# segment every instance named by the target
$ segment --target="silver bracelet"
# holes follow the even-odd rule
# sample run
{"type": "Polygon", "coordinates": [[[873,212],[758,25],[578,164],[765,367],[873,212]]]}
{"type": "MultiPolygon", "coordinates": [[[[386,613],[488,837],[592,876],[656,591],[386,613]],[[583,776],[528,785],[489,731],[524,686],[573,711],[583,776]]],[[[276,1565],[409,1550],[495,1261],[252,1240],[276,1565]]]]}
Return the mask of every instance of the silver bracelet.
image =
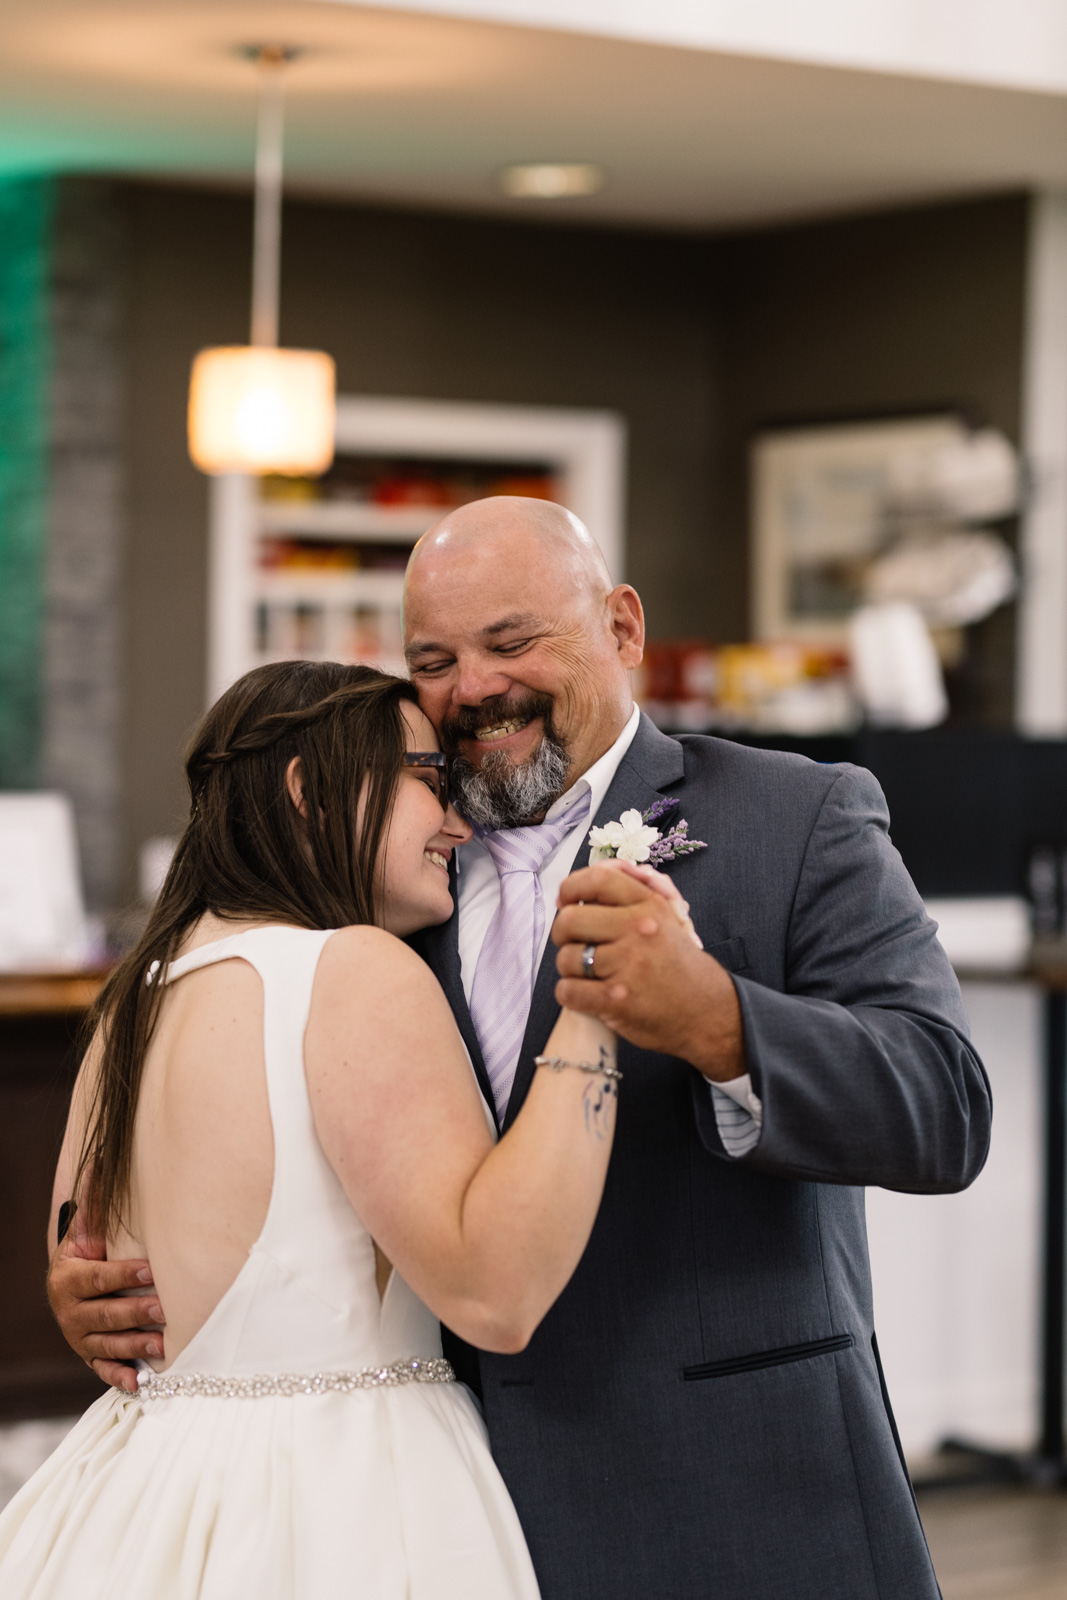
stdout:
{"type": "Polygon", "coordinates": [[[534,1060],[535,1067],[547,1067],[554,1071],[558,1072],[566,1068],[572,1068],[590,1074],[599,1075],[609,1080],[620,1082],[624,1076],[617,1067],[590,1062],[570,1060],[558,1057],[536,1056],[534,1060]]]}

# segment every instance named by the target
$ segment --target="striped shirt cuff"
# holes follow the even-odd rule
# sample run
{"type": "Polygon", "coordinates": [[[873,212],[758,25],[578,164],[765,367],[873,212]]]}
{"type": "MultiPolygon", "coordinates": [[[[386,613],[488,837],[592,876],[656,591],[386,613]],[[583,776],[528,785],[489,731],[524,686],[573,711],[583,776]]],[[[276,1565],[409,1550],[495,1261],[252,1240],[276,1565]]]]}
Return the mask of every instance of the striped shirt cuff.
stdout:
{"type": "Polygon", "coordinates": [[[731,1081],[728,1086],[709,1082],[719,1136],[727,1155],[733,1159],[739,1159],[750,1153],[758,1143],[762,1129],[762,1105],[759,1098],[752,1089],[750,1076],[746,1075],[731,1081]]]}

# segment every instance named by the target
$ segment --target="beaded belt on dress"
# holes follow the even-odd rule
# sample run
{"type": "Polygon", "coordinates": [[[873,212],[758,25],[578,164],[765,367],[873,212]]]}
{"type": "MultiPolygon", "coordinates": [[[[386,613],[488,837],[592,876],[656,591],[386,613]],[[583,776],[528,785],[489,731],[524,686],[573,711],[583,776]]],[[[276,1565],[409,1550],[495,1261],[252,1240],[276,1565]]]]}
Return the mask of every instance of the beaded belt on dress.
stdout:
{"type": "Polygon", "coordinates": [[[144,1400],[183,1397],[229,1398],[254,1398],[305,1394],[346,1393],[383,1387],[395,1387],[413,1383],[448,1383],[456,1381],[452,1365],[442,1357],[394,1362],[387,1366],[350,1371],[335,1371],[306,1374],[222,1375],[195,1373],[180,1374],[140,1372],[138,1376],[138,1396],[144,1400]]]}

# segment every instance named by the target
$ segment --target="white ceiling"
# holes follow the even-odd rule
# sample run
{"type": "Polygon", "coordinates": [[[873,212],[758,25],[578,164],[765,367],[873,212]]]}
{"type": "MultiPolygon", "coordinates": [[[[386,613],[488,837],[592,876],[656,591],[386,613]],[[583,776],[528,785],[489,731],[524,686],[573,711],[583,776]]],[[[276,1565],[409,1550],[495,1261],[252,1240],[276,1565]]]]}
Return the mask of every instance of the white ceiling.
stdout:
{"type": "Polygon", "coordinates": [[[255,71],[234,53],[242,43],[274,39],[305,45],[308,53],[290,69],[286,167],[291,188],[395,203],[669,226],[726,226],[1021,186],[1067,186],[1067,96],[852,70],[313,0],[0,0],[0,172],[52,169],[106,170],[230,181],[248,179],[253,146],[255,71]],[[551,159],[600,162],[611,177],[602,194],[560,202],[514,201],[497,194],[493,175],[504,163],[551,159]]]}
{"type": "MultiPolygon", "coordinates": [[[[591,0],[377,0],[392,9],[474,17],[495,21],[762,57],[1052,92],[1067,92],[1067,9],[1062,0],[591,0]]],[[[338,4],[354,4],[359,0],[332,0],[338,4]]]]}

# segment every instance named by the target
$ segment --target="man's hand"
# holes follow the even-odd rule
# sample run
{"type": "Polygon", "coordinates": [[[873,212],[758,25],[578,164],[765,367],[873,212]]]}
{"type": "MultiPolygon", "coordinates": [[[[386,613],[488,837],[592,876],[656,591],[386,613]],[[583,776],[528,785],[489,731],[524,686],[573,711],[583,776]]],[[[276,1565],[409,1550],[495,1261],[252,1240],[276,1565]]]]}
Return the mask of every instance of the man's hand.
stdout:
{"type": "Polygon", "coordinates": [[[746,1072],[741,1014],[734,983],[720,964],[697,947],[688,921],[682,920],[671,898],[636,874],[603,862],[572,873],[563,883],[552,937],[557,946],[557,1002],[573,1010],[595,1014],[621,1036],[637,1046],[685,1059],[711,1081],[728,1081],[746,1072]],[[586,944],[596,945],[593,981],[582,976],[581,952],[586,944]]]}
{"type": "Polygon", "coordinates": [[[127,1363],[135,1359],[163,1356],[163,1308],[152,1292],[154,1286],[149,1262],[142,1260],[107,1261],[105,1239],[86,1230],[76,1212],[67,1235],[52,1254],[47,1283],[48,1300],[66,1341],[104,1382],[131,1393],[137,1390],[136,1371],[127,1363]]]}

